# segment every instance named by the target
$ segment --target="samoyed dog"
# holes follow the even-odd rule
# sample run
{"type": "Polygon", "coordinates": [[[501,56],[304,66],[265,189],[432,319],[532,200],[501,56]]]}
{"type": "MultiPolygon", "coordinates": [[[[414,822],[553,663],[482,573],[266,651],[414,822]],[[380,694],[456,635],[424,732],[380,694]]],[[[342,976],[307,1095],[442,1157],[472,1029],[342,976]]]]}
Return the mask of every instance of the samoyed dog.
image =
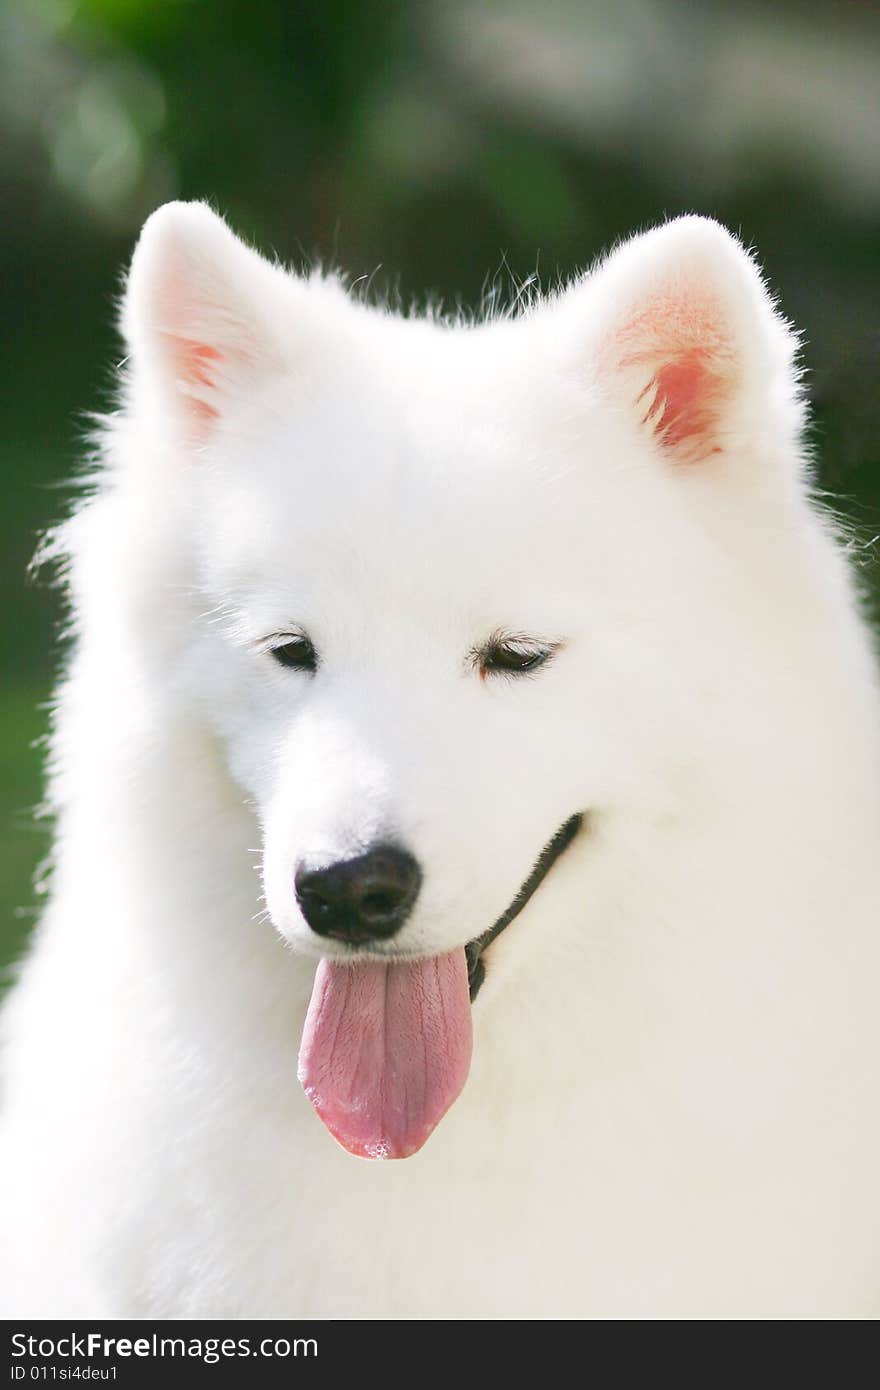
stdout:
{"type": "Polygon", "coordinates": [[[811,495],[794,340],[749,254],[717,223],[688,216],[631,239],[570,287],[519,312],[473,323],[395,314],[357,301],[333,278],[297,278],[248,249],[206,205],[170,204],[150,217],[134,255],[121,317],[128,353],[119,412],[104,422],[92,492],[48,543],[68,582],[76,640],[58,698],[50,761],[50,801],[57,825],[49,904],[5,1013],[6,1316],[425,1318],[862,1318],[880,1313],[880,682],[844,543],[811,495]]]}

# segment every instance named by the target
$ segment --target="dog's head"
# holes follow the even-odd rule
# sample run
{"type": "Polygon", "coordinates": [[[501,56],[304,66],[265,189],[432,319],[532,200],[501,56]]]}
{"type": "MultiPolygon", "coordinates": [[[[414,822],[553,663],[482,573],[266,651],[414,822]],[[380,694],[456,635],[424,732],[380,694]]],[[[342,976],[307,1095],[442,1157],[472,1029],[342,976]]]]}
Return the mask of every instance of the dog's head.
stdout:
{"type": "Polygon", "coordinates": [[[233,776],[255,799],[265,834],[265,889],[271,917],[283,935],[317,956],[350,948],[320,929],[320,871],[387,849],[386,863],[375,862],[376,953],[434,954],[472,941],[505,913],[547,843],[574,814],[623,805],[700,735],[694,684],[703,692],[717,675],[717,615],[701,586],[733,582],[705,516],[714,511],[730,530],[749,527],[742,492],[785,494],[791,482],[761,458],[795,422],[789,343],[746,254],[723,229],[703,219],[682,219],[629,243],[568,292],[512,318],[470,325],[397,317],[355,301],[334,281],[297,279],[248,250],[205,205],[162,208],[145,227],[129,281],[123,321],[133,356],[133,414],[149,423],[153,464],[169,491],[187,493],[200,604],[199,661],[205,701],[225,740],[233,776]],[[402,893],[399,928],[380,937],[382,880],[390,901],[402,893]]]}
{"type": "Polygon", "coordinates": [[[799,427],[790,335],[775,314],[752,260],[718,224],[688,217],[633,240],[569,289],[520,313],[473,324],[395,315],[356,301],[335,280],[298,278],[258,257],[203,205],[169,204],[147,222],[128,283],[123,321],[132,356],[127,419],[140,440],[142,487],[165,495],[192,563],[187,675],[221,739],[232,778],[254,801],[262,828],[265,901],[276,928],[302,951],[328,958],[437,958],[479,941],[522,906],[581,827],[641,809],[663,813],[683,767],[698,760],[729,677],[731,634],[754,605],[743,596],[757,577],[737,560],[754,542],[755,516],[780,518],[799,504],[794,472],[780,468],[799,427]]]}

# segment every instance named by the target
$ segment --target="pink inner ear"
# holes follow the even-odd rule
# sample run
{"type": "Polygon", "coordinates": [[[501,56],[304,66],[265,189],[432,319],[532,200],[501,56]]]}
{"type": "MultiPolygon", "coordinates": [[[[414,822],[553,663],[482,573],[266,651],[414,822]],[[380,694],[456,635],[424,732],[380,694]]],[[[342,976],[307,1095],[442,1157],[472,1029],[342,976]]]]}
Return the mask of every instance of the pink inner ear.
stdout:
{"type": "Polygon", "coordinates": [[[651,427],[659,444],[681,461],[694,462],[721,451],[720,432],[724,407],[731,393],[734,364],[732,350],[722,331],[723,316],[717,303],[695,292],[666,294],[658,295],[612,335],[605,354],[605,370],[632,372],[642,379],[636,400],[646,408],[643,423],[651,427]]]}
{"type": "Polygon", "coordinates": [[[173,353],[178,379],[187,396],[188,408],[200,421],[207,423],[219,417],[219,411],[207,398],[215,390],[217,382],[211,364],[222,362],[222,354],[215,348],[197,341],[180,337],[173,337],[173,353]]]}
{"type": "Polygon", "coordinates": [[[180,340],[181,356],[188,366],[187,374],[190,379],[210,387],[214,386],[214,380],[210,370],[210,362],[221,360],[221,355],[218,350],[207,345],[187,340],[180,340]]]}
{"type": "Polygon", "coordinates": [[[647,418],[653,422],[657,434],[664,446],[675,449],[689,442],[703,445],[699,456],[720,451],[720,446],[712,440],[713,427],[717,424],[723,396],[723,382],[712,366],[710,355],[698,347],[680,358],[659,366],[646,391],[650,393],[651,403],[647,418]]]}

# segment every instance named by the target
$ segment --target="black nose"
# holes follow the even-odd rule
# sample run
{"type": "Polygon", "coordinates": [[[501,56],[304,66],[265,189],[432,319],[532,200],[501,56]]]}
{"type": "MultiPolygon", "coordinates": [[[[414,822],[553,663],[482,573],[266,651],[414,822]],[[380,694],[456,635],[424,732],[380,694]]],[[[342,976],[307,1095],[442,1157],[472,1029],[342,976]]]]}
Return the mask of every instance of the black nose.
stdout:
{"type": "Polygon", "coordinates": [[[418,862],[407,852],[390,845],[380,845],[357,857],[333,863],[321,868],[311,868],[307,862],[301,863],[296,872],[294,887],[300,908],[311,929],[320,935],[358,944],[388,938],[398,931],[410,913],[418,894],[422,877],[418,862]]]}

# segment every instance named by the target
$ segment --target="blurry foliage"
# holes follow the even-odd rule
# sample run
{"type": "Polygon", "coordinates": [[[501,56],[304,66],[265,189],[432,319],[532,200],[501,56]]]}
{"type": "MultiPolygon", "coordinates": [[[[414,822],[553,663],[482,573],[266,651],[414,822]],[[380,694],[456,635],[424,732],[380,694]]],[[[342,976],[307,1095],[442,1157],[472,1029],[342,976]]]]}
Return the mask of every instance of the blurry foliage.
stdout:
{"type": "MultiPolygon", "coordinates": [[[[322,0],[318,3],[243,0],[9,0],[0,13],[0,173],[4,213],[0,249],[6,301],[8,399],[0,455],[4,492],[0,577],[6,614],[0,670],[15,716],[6,726],[5,804],[20,817],[36,791],[35,756],[25,745],[41,719],[27,712],[45,692],[54,663],[53,598],[23,581],[36,530],[64,510],[66,496],[50,489],[74,473],[85,410],[108,403],[119,345],[113,333],[114,296],[140,221],[167,197],[207,197],[259,246],[295,262],[314,257],[372,279],[376,292],[476,303],[488,285],[501,294],[536,271],[550,285],[635,228],[688,209],[716,215],[755,246],[787,313],[804,330],[821,479],[868,543],[880,529],[880,394],[877,386],[880,286],[880,22],[871,0],[812,5],[811,0],[700,0],[322,0]]],[[[21,864],[36,858],[7,817],[6,893],[16,902],[29,898],[21,864]]]]}

